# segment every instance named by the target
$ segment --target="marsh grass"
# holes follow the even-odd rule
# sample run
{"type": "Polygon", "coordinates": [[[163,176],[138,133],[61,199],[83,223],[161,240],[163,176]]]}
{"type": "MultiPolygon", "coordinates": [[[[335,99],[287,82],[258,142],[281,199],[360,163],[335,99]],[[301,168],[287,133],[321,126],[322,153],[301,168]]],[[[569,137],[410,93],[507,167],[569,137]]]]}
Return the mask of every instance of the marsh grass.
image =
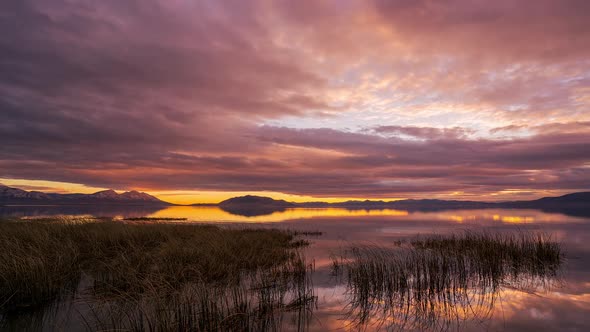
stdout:
{"type": "Polygon", "coordinates": [[[206,225],[139,222],[125,223],[103,219],[93,220],[73,218],[69,220],[40,220],[0,223],[0,318],[6,318],[10,313],[41,307],[74,295],[87,306],[90,314],[82,318],[88,330],[107,329],[164,331],[171,330],[228,330],[255,327],[264,322],[274,322],[281,312],[298,309],[310,312],[315,301],[308,273],[313,269],[313,264],[307,263],[297,248],[307,243],[289,231],[246,229],[229,229],[206,225]],[[83,278],[88,287],[78,287],[83,278]]]}
{"type": "Polygon", "coordinates": [[[297,330],[303,330],[310,318],[315,305],[315,299],[308,272],[312,267],[297,259],[286,265],[246,274],[241,283],[213,286],[201,283],[189,283],[176,292],[162,296],[157,292],[149,291],[140,297],[114,296],[105,301],[87,303],[94,315],[88,318],[88,329],[111,329],[129,331],[169,331],[173,330],[188,331],[277,331],[282,330],[284,317],[290,316],[298,319],[297,330]]]}
{"type": "Polygon", "coordinates": [[[537,290],[549,285],[554,281],[564,257],[559,244],[546,235],[526,233],[508,234],[496,234],[488,232],[466,232],[461,235],[420,237],[388,247],[376,246],[359,246],[351,248],[343,258],[334,258],[335,274],[343,274],[346,280],[350,302],[347,318],[356,326],[376,325],[391,330],[415,329],[420,330],[449,330],[467,320],[480,321],[491,315],[499,293],[504,288],[537,290]]]}

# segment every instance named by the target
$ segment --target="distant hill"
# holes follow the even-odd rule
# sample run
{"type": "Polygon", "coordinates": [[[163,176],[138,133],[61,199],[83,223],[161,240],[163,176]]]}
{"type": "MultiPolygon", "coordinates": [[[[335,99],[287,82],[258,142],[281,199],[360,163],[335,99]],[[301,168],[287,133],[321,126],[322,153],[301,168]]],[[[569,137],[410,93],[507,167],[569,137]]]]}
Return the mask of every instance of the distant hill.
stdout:
{"type": "Polygon", "coordinates": [[[410,199],[394,201],[373,201],[369,200],[361,201],[349,201],[333,203],[321,202],[297,203],[297,206],[306,207],[332,207],[355,208],[387,208],[436,210],[439,209],[468,209],[491,208],[544,208],[553,206],[566,207],[590,208],[590,192],[578,192],[556,197],[547,197],[535,200],[527,201],[514,201],[492,202],[470,201],[450,200],[428,199],[410,199]]]}
{"type": "Polygon", "coordinates": [[[289,208],[297,207],[297,205],[283,200],[276,200],[269,197],[247,195],[245,196],[235,197],[223,201],[218,204],[220,208],[233,214],[251,217],[252,216],[266,215],[275,212],[283,211],[289,208]]]}
{"type": "Polygon", "coordinates": [[[302,207],[307,207],[311,208],[316,207],[335,207],[351,209],[421,209],[432,210],[454,208],[483,208],[488,207],[494,203],[479,202],[473,201],[464,201],[446,200],[424,199],[419,200],[411,199],[406,200],[392,201],[376,201],[366,200],[362,201],[354,200],[349,201],[332,203],[322,202],[311,202],[297,203],[297,206],[302,207]]]}
{"type": "Polygon", "coordinates": [[[35,191],[26,191],[21,189],[0,185],[0,205],[70,205],[93,204],[133,205],[168,205],[170,204],[146,193],[135,191],[130,191],[119,194],[113,190],[107,190],[101,191],[91,194],[68,194],[46,193],[35,191]]]}
{"type": "Polygon", "coordinates": [[[566,206],[571,207],[590,208],[590,192],[578,192],[556,197],[547,197],[535,200],[527,201],[512,201],[492,202],[470,201],[450,200],[428,199],[412,199],[393,201],[354,200],[342,202],[331,203],[318,201],[314,202],[293,203],[282,200],[275,200],[269,197],[247,195],[247,196],[236,197],[223,201],[218,204],[220,207],[237,206],[270,206],[286,208],[293,207],[328,207],[355,208],[363,209],[368,208],[376,208],[430,209],[434,210],[438,209],[499,208],[541,208],[553,206],[566,206]]]}
{"type": "Polygon", "coordinates": [[[546,204],[564,203],[573,205],[582,204],[589,206],[585,204],[590,203],[590,192],[580,192],[576,193],[572,193],[557,197],[547,197],[539,199],[534,201],[530,201],[531,203],[546,204]]]}
{"type": "Polygon", "coordinates": [[[442,200],[432,199],[421,199],[419,200],[411,199],[406,200],[390,201],[376,201],[366,200],[362,201],[354,200],[349,201],[332,203],[322,202],[311,202],[297,203],[297,206],[302,207],[307,207],[311,208],[316,207],[334,207],[352,209],[393,209],[416,210],[431,210],[452,209],[483,208],[492,207],[495,203],[471,201],[442,200]]]}
{"type": "Polygon", "coordinates": [[[511,208],[523,208],[536,209],[548,212],[557,212],[575,216],[590,216],[590,192],[580,192],[578,193],[572,193],[557,197],[547,197],[536,200],[528,201],[501,202],[496,204],[498,207],[511,208]]]}
{"type": "Polygon", "coordinates": [[[221,201],[218,206],[225,206],[248,205],[259,205],[287,207],[293,207],[297,206],[293,203],[288,202],[284,200],[276,200],[269,197],[249,195],[244,196],[236,197],[221,201]]]}

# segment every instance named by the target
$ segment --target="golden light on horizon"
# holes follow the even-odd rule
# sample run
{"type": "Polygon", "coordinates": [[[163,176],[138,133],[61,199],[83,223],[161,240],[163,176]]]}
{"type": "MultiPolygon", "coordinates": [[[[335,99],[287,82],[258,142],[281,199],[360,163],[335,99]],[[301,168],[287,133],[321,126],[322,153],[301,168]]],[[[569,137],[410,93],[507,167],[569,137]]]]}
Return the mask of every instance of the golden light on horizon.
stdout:
{"type": "MultiPolygon", "coordinates": [[[[119,192],[131,190],[136,190],[148,193],[162,200],[170,203],[183,205],[198,204],[214,204],[233,197],[249,195],[253,195],[270,197],[274,199],[300,203],[302,202],[319,201],[332,203],[353,200],[375,200],[394,201],[404,199],[402,198],[351,197],[318,197],[303,195],[288,194],[271,191],[200,191],[196,190],[192,191],[184,190],[152,190],[145,188],[129,188],[125,190],[115,190],[119,192]]],[[[0,183],[9,186],[29,191],[33,190],[37,191],[61,193],[81,193],[88,194],[112,188],[87,186],[82,184],[53,181],[0,178],[0,183]]]]}
{"type": "Polygon", "coordinates": [[[165,201],[177,204],[185,205],[197,203],[214,204],[233,197],[249,195],[263,196],[270,197],[277,200],[284,200],[297,203],[319,201],[333,203],[354,200],[377,200],[392,201],[401,200],[404,198],[390,198],[360,197],[318,197],[302,195],[296,195],[270,191],[146,191],[165,201]]]}

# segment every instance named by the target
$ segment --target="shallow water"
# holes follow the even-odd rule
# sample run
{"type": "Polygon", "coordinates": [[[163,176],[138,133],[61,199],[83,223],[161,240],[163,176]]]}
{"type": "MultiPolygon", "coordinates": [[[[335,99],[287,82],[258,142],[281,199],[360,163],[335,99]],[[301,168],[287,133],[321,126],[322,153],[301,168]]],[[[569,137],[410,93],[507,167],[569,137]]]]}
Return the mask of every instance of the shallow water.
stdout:
{"type": "MultiPolygon", "coordinates": [[[[0,216],[33,216],[63,214],[85,214],[126,217],[135,216],[187,218],[186,222],[222,223],[242,227],[261,227],[284,228],[306,231],[321,231],[323,235],[308,237],[313,244],[304,250],[308,260],[314,260],[313,287],[318,300],[311,318],[305,321],[305,326],[312,331],[341,330],[375,330],[389,326],[376,318],[361,326],[355,325],[349,311],[351,297],[344,282],[332,274],[332,257],[339,255],[352,244],[376,244],[390,246],[397,240],[427,234],[443,234],[460,232],[464,230],[487,230],[497,232],[535,231],[547,233],[562,244],[566,254],[566,260],[557,279],[547,285],[537,285],[529,283],[525,289],[513,288],[504,288],[497,291],[496,299],[490,308],[474,308],[483,312],[466,314],[459,323],[441,327],[443,328],[476,331],[486,330],[499,331],[586,331],[590,329],[590,217],[577,217],[554,213],[546,213],[534,210],[498,209],[425,212],[413,212],[393,210],[299,209],[290,209],[265,215],[253,216],[235,215],[215,207],[171,207],[163,209],[104,208],[91,210],[66,210],[62,207],[13,207],[0,209],[0,216]]],[[[69,317],[79,316],[82,309],[74,303],[65,305],[52,312],[48,312],[40,317],[30,317],[40,321],[45,330],[59,330],[68,325],[69,317]]],[[[282,330],[297,330],[301,323],[296,313],[291,313],[281,321],[282,330]]]]}

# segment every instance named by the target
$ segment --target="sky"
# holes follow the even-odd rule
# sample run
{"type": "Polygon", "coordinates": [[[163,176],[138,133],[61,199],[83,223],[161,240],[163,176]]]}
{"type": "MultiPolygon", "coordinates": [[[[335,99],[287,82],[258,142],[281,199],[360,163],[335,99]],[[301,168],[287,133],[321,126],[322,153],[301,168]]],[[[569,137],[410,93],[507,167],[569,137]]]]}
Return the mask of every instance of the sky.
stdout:
{"type": "Polygon", "coordinates": [[[107,188],[145,191],[175,203],[213,202],[248,192],[295,201],[318,200],[429,198],[484,200],[530,199],[590,189],[590,0],[489,1],[485,0],[319,0],[313,1],[225,0],[5,0],[0,3],[0,105],[0,183],[25,189],[58,192],[91,192],[107,188]]]}

